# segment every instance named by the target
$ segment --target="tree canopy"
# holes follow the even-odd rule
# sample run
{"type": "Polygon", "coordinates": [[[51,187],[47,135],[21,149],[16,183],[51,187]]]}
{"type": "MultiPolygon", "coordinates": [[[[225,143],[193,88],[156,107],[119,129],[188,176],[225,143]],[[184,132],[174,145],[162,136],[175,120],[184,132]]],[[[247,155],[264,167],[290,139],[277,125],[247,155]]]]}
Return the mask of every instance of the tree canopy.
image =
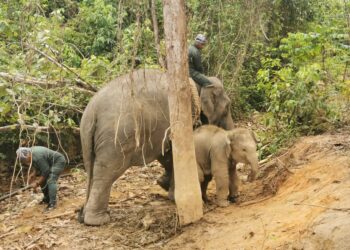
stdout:
{"type": "MultiPolygon", "coordinates": [[[[232,108],[236,121],[260,112],[258,123],[265,127],[259,135],[261,139],[261,154],[266,155],[274,152],[289,138],[301,134],[319,133],[346,123],[347,119],[344,115],[349,109],[350,87],[349,72],[350,32],[349,1],[345,0],[276,0],[240,0],[236,1],[224,0],[188,0],[186,4],[189,43],[197,33],[207,34],[209,43],[203,54],[207,75],[215,75],[222,79],[232,100],[232,108]]],[[[42,127],[55,132],[66,130],[71,132],[78,127],[83,110],[93,93],[114,77],[130,71],[133,67],[160,68],[159,57],[165,57],[162,1],[90,0],[10,0],[0,2],[0,116],[1,152],[14,149],[7,145],[18,145],[20,138],[30,142],[37,140],[51,142],[47,135],[39,135],[36,128],[42,127]],[[154,13],[160,30],[155,32],[154,13]],[[141,64],[135,63],[136,58],[141,64]]],[[[6,153],[0,153],[0,158],[6,158],[6,153]]]]}

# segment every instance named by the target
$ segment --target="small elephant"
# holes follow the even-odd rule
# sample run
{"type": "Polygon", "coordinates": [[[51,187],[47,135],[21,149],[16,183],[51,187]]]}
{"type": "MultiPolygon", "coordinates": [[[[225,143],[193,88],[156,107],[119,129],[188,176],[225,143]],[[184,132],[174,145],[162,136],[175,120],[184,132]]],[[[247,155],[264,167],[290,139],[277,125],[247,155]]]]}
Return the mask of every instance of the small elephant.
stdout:
{"type": "MultiPolygon", "coordinates": [[[[206,194],[208,184],[214,176],[216,184],[216,202],[218,205],[223,207],[229,205],[228,200],[233,201],[238,195],[239,178],[238,178],[236,170],[236,164],[239,162],[251,165],[251,172],[249,176],[249,180],[254,180],[256,177],[258,169],[258,157],[256,149],[256,140],[253,133],[247,129],[243,128],[238,128],[226,131],[224,129],[211,125],[205,125],[194,131],[194,140],[199,179],[201,185],[202,197],[205,202],[208,200],[206,194]]],[[[169,192],[169,198],[172,199],[174,195],[174,184],[172,182],[169,192]]]]}

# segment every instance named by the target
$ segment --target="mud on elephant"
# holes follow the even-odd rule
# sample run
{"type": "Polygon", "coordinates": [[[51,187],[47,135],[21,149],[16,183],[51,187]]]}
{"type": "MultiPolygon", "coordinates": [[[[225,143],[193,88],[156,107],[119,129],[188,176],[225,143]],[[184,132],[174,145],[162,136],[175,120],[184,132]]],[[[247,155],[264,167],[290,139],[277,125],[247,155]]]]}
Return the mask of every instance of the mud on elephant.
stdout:
{"type": "MultiPolygon", "coordinates": [[[[112,184],[131,166],[144,165],[162,157],[163,148],[166,152],[170,146],[169,139],[164,137],[169,126],[168,87],[172,83],[167,81],[166,73],[157,70],[142,69],[117,78],[101,89],[90,101],[83,114],[80,126],[80,130],[84,164],[88,177],[86,201],[78,219],[88,225],[101,225],[109,222],[110,218],[107,208],[112,184]]],[[[217,95],[224,92],[214,91],[221,86],[212,86],[211,91],[206,89],[208,98],[204,101],[202,106],[209,120],[232,126],[233,124],[227,104],[220,105],[225,108],[221,117],[216,108],[220,102],[217,95]],[[206,101],[210,105],[212,101],[215,108],[210,107],[206,110],[206,101]],[[211,115],[211,111],[217,113],[211,115]]],[[[219,83],[218,79],[214,80],[219,83]]]]}
{"type": "MultiPolygon", "coordinates": [[[[251,172],[248,179],[255,180],[258,170],[258,157],[256,149],[256,140],[254,134],[246,128],[237,128],[226,131],[218,127],[210,125],[206,125],[201,127],[194,131],[194,139],[196,158],[198,170],[199,180],[201,184],[202,196],[204,201],[208,201],[206,193],[208,184],[214,176],[216,187],[216,203],[220,206],[228,206],[228,200],[233,201],[238,196],[239,186],[239,180],[236,169],[236,164],[240,162],[251,165],[251,172]]],[[[169,191],[169,198],[172,199],[174,195],[174,187],[173,182],[169,191]]]]}

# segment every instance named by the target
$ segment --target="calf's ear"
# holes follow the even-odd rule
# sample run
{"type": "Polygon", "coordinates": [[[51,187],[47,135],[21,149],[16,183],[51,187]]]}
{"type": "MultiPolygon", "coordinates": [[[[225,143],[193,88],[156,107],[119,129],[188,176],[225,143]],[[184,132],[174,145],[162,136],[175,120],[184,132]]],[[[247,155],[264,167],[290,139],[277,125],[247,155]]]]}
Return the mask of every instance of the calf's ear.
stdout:
{"type": "Polygon", "coordinates": [[[231,147],[231,143],[232,143],[229,138],[228,136],[226,140],[225,141],[225,145],[226,143],[225,148],[225,152],[227,159],[229,159],[231,154],[231,149],[232,151],[231,147]]]}
{"type": "Polygon", "coordinates": [[[250,130],[249,131],[252,137],[256,144],[257,143],[259,142],[259,141],[256,136],[254,132],[250,130]]]}
{"type": "Polygon", "coordinates": [[[234,131],[230,130],[228,131],[227,132],[227,137],[231,145],[232,144],[235,142],[237,135],[234,131]]]}

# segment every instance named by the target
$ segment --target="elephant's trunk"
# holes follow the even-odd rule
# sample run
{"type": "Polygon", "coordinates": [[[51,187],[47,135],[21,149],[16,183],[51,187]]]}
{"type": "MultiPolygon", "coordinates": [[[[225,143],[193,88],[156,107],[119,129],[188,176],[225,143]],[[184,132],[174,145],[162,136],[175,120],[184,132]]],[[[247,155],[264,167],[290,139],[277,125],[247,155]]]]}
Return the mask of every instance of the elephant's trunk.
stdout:
{"type": "Polygon", "coordinates": [[[230,113],[227,115],[225,130],[231,130],[235,128],[233,120],[231,116],[231,113],[230,113]]]}
{"type": "Polygon", "coordinates": [[[249,178],[250,182],[251,181],[255,180],[258,174],[258,158],[256,152],[255,154],[248,157],[248,161],[251,168],[251,172],[248,178],[249,178]]]}

